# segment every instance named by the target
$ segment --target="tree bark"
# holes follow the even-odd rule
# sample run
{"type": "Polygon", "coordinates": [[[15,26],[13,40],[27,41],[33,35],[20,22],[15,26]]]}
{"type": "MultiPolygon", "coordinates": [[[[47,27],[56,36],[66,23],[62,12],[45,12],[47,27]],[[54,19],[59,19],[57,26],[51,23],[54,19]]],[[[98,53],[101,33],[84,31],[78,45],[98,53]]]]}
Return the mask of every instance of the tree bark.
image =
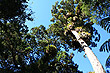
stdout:
{"type": "Polygon", "coordinates": [[[95,55],[89,47],[84,40],[81,39],[79,35],[75,30],[71,30],[72,34],[76,37],[77,40],[80,44],[88,58],[95,72],[96,73],[106,73],[103,67],[95,55]]]}

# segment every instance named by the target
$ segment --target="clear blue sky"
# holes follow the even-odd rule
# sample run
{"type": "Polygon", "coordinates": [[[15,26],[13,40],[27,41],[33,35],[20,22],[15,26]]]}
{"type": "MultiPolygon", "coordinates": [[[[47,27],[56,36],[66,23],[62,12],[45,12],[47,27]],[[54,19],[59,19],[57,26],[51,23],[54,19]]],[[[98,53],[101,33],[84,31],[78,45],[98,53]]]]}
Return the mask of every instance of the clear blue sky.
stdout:
{"type": "MultiPolygon", "coordinates": [[[[30,30],[33,26],[34,27],[41,25],[44,25],[47,29],[50,24],[51,24],[50,19],[52,18],[51,11],[52,5],[54,5],[56,1],[62,1],[60,0],[30,0],[30,1],[29,5],[30,4],[29,8],[31,8],[35,13],[34,12],[33,17],[35,17],[33,22],[31,22],[27,21],[26,23],[28,26],[30,30]]],[[[106,70],[105,65],[106,58],[110,55],[109,54],[105,52],[106,53],[100,52],[99,53],[99,49],[101,45],[102,43],[103,45],[103,42],[109,38],[110,38],[110,34],[107,34],[106,31],[105,31],[101,28],[99,27],[101,26],[95,25],[94,25],[100,34],[101,35],[101,39],[98,43],[97,47],[93,48],[92,47],[93,51],[101,63],[104,67],[106,70]]],[[[79,66],[79,70],[83,71],[83,73],[87,73],[88,72],[93,71],[93,70],[89,61],[88,58],[84,58],[83,56],[84,52],[80,53],[77,53],[77,51],[73,52],[76,54],[73,59],[75,63],[77,63],[79,66]]]]}

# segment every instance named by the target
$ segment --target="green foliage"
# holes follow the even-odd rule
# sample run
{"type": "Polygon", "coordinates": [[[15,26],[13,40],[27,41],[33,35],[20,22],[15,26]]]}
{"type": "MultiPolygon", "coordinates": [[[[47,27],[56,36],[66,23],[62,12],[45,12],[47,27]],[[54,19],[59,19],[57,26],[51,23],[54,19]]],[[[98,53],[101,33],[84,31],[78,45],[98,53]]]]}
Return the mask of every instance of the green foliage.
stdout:
{"type": "Polygon", "coordinates": [[[110,55],[109,55],[106,61],[106,64],[105,65],[107,69],[106,72],[109,73],[110,72],[109,67],[110,69],[110,55]]]}
{"type": "Polygon", "coordinates": [[[103,43],[100,48],[101,53],[102,51],[106,52],[105,51],[109,53],[110,49],[110,45],[109,42],[110,44],[110,39],[109,39],[103,43]]]}
{"type": "MultiPolygon", "coordinates": [[[[59,9],[59,12],[62,13],[63,13],[64,10],[63,9],[59,9]]],[[[58,5],[59,6],[61,7],[62,6],[58,5]]],[[[60,7],[58,7],[58,8],[59,8],[60,7]]]]}
{"type": "Polygon", "coordinates": [[[26,51],[30,50],[34,50],[30,47],[25,48],[26,51]]]}
{"type": "Polygon", "coordinates": [[[106,61],[105,67],[106,66],[108,68],[110,68],[110,55],[109,55],[106,61]]]}
{"type": "Polygon", "coordinates": [[[67,24],[67,30],[68,28],[68,31],[70,26],[74,26],[74,25],[72,22],[67,24]]]}
{"type": "Polygon", "coordinates": [[[9,68],[13,68],[13,69],[12,71],[16,69],[16,67],[17,69],[19,64],[22,68],[23,64],[25,64],[24,60],[25,60],[24,56],[26,56],[23,54],[27,54],[31,51],[27,44],[27,43],[23,36],[26,35],[27,31],[28,32],[27,26],[21,25],[18,23],[6,23],[6,24],[1,22],[0,33],[1,34],[0,37],[0,42],[1,40],[0,45],[0,56],[1,62],[0,60],[1,67],[5,69],[6,68],[11,69],[9,68]]]}
{"type": "Polygon", "coordinates": [[[92,16],[91,11],[91,5],[90,3],[86,3],[86,2],[82,0],[76,1],[78,2],[71,0],[62,0],[60,3],[56,2],[55,6],[54,4],[52,9],[51,12],[54,19],[54,24],[51,24],[48,30],[52,30],[53,33],[59,37],[60,37],[60,41],[64,42],[62,43],[66,42],[64,43],[68,44],[68,49],[70,48],[80,50],[81,52],[81,47],[79,44],[78,46],[75,44],[73,44],[77,42],[78,43],[75,39],[74,35],[71,35],[73,34],[69,31],[72,30],[76,30],[79,34],[81,38],[85,41],[86,41],[87,44],[95,47],[96,45],[95,42],[92,41],[92,38],[94,38],[97,40],[94,41],[99,41],[99,40],[100,38],[100,37],[98,33],[94,34],[96,31],[97,30],[92,27],[93,23],[94,24],[92,20],[94,18],[90,17],[92,16]],[[62,34],[59,34],[59,32],[62,32],[62,34]],[[95,35],[98,35],[98,37],[95,37],[95,35]],[[78,27],[83,27],[79,29],[78,28],[78,27]],[[74,2],[76,3],[78,4],[74,4],[74,2]],[[99,38],[99,39],[97,39],[95,38],[99,38]],[[95,45],[93,45],[94,43],[95,45]],[[55,16],[56,15],[58,16],[55,16]],[[75,46],[72,46],[73,45],[75,46]]]}
{"type": "MultiPolygon", "coordinates": [[[[98,2],[99,1],[85,0],[74,0],[76,1],[70,0],[62,0],[59,4],[58,1],[52,6],[52,10],[51,10],[53,18],[49,21],[55,22],[54,23],[50,25],[48,29],[46,29],[42,24],[41,26],[32,28],[30,32],[28,34],[28,27],[24,24],[26,20],[27,19],[32,21],[31,15],[32,13],[31,9],[29,13],[28,13],[24,10],[28,9],[28,1],[24,0],[0,0],[0,63],[1,67],[0,71],[2,72],[9,73],[17,72],[18,73],[35,73],[33,72],[44,73],[83,73],[78,70],[78,65],[74,63],[72,59],[73,59],[74,55],[73,53],[66,53],[70,50],[68,49],[78,50],[79,52],[83,51],[82,48],[70,31],[70,27],[68,26],[72,26],[72,30],[73,30],[77,31],[82,39],[87,42],[88,46],[89,45],[93,44],[92,39],[94,37],[96,41],[100,39],[101,38],[95,37],[96,35],[100,36],[99,35],[96,30],[92,26],[93,24],[98,22],[99,23],[97,19],[95,19],[102,16],[100,15],[104,15],[107,16],[108,12],[106,12],[110,9],[106,9],[110,6],[106,3],[108,2],[109,4],[109,0],[104,1],[102,0],[98,2]],[[61,51],[61,47],[65,49],[65,51],[61,51]],[[101,9],[100,5],[101,6],[103,7],[101,9]]],[[[106,18],[108,19],[103,19],[100,25],[108,31],[109,31],[108,23],[106,26],[104,21],[108,21],[110,19],[106,18]]]]}
{"type": "Polygon", "coordinates": [[[88,5],[85,3],[83,3],[81,7],[83,13],[82,14],[86,16],[90,16],[90,8],[89,5],[90,7],[89,3],[88,5]]]}
{"type": "Polygon", "coordinates": [[[99,24],[101,27],[109,33],[110,33],[110,22],[109,24],[110,20],[110,17],[108,17],[103,19],[102,19],[100,23],[99,24]]]}
{"type": "Polygon", "coordinates": [[[42,25],[38,27],[35,27],[31,29],[30,33],[27,33],[28,31],[25,25],[21,25],[16,23],[7,23],[5,26],[2,22],[2,27],[0,27],[2,32],[0,32],[1,33],[0,38],[3,38],[1,39],[0,40],[0,56],[1,62],[0,60],[1,68],[0,70],[3,72],[11,73],[15,72],[20,73],[32,73],[37,71],[38,73],[42,73],[46,72],[50,73],[55,72],[79,72],[77,64],[75,64],[72,60],[73,57],[67,53],[62,51],[60,51],[61,47],[61,41],[59,41],[59,38],[54,35],[53,36],[53,32],[46,30],[44,26],[42,25]],[[59,58],[63,53],[63,56],[59,58]],[[9,27],[11,28],[6,28],[9,27]],[[63,57],[64,56],[66,57],[63,57]]]}
{"type": "Polygon", "coordinates": [[[28,5],[27,3],[29,2],[25,0],[0,0],[0,19],[3,19],[3,20],[9,20],[14,18],[18,18],[18,19],[22,17],[22,20],[23,18],[25,19],[27,17],[30,20],[32,19],[29,16],[31,16],[31,13],[28,14],[25,12],[25,9],[27,9],[28,5]],[[23,17],[23,16],[25,16],[23,17]],[[24,17],[26,17],[24,18],[24,17]],[[22,16],[21,16],[22,15],[22,16]],[[27,16],[28,16],[28,17],[27,16]]]}
{"type": "Polygon", "coordinates": [[[49,30],[46,30],[44,26],[42,24],[41,26],[32,28],[30,33],[30,37],[31,35],[35,37],[35,38],[28,38],[29,41],[33,41],[34,42],[31,46],[31,43],[29,43],[32,48],[33,45],[33,48],[31,49],[36,50],[32,53],[30,53],[34,55],[29,57],[27,55],[27,57],[31,59],[31,58],[35,60],[29,61],[29,65],[24,66],[23,68],[21,67],[22,70],[20,72],[28,73],[26,72],[32,73],[37,71],[37,72],[41,73],[46,72],[50,73],[55,72],[79,72],[81,71],[77,70],[78,67],[76,63],[75,65],[73,61],[72,60],[73,56],[72,55],[74,54],[69,55],[68,53],[61,51],[60,52],[61,47],[60,43],[61,45],[61,43],[58,38],[57,36],[56,38],[56,36],[52,34],[51,30],[47,31],[49,30]],[[35,41],[33,40],[35,39],[35,41]]]}
{"type": "Polygon", "coordinates": [[[0,0],[0,61],[1,59],[0,64],[1,68],[3,72],[13,73],[14,71],[14,70],[18,69],[19,71],[19,66],[22,67],[23,67],[26,62],[24,61],[26,60],[25,56],[29,54],[33,49],[30,47],[29,46],[29,42],[28,44],[26,39],[25,38],[26,34],[27,36],[28,29],[27,25],[24,24],[26,20],[26,19],[31,20],[31,16],[32,12],[27,13],[25,10],[27,9],[28,5],[27,6],[27,1],[25,0],[0,0]],[[11,71],[8,71],[9,70],[11,71]]]}
{"type": "Polygon", "coordinates": [[[73,18],[71,17],[67,19],[69,21],[67,22],[72,22],[73,18]]]}
{"type": "Polygon", "coordinates": [[[57,52],[57,48],[53,45],[49,45],[45,47],[46,49],[46,54],[48,54],[50,58],[52,58],[56,56],[57,52]]]}
{"type": "Polygon", "coordinates": [[[49,21],[54,22],[55,19],[53,18],[49,21]]]}

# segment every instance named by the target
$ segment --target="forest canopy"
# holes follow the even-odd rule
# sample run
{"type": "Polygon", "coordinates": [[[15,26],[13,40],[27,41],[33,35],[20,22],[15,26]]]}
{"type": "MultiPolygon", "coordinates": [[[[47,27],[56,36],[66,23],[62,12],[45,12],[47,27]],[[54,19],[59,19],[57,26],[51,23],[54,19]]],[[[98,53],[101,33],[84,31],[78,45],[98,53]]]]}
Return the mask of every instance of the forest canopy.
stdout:
{"type": "MultiPolygon", "coordinates": [[[[30,9],[28,8],[28,4],[29,0],[0,0],[0,73],[15,73],[13,72],[22,73],[32,73],[36,72],[41,73],[82,73],[84,72],[78,69],[79,66],[76,61],[76,64],[73,59],[76,54],[75,55],[74,51],[83,52],[85,52],[85,53],[84,58],[87,55],[88,58],[92,60],[93,59],[88,56],[88,53],[89,53],[90,55],[93,47],[97,47],[97,42],[99,42],[101,37],[99,33],[93,25],[96,24],[103,28],[103,29],[107,31],[107,33],[110,33],[110,1],[108,0],[62,0],[58,2],[58,1],[53,5],[51,11],[52,17],[53,18],[49,20],[53,23],[46,29],[44,25],[41,25],[37,27],[33,27],[29,32],[29,30],[26,24],[26,20],[33,21],[33,19],[32,15],[34,12],[30,9]],[[87,52],[86,53],[86,48],[90,48],[89,52],[87,52]],[[69,50],[72,50],[72,53],[69,52],[69,50]]],[[[110,50],[110,39],[108,39],[101,45],[100,52],[105,52],[106,50],[108,54],[110,50]]],[[[105,64],[108,69],[110,68],[110,57],[108,57],[105,64]]],[[[107,73],[109,73],[110,71],[106,70],[107,73]]],[[[94,69],[95,73],[99,73],[95,71],[94,69]]]]}

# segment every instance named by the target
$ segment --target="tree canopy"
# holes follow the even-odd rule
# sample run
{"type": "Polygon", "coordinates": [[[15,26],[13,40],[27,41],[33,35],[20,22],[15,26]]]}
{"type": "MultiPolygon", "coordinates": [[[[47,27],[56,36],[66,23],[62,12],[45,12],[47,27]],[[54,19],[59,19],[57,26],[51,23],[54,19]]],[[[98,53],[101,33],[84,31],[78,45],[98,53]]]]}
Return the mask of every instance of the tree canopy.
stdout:
{"type": "MultiPolygon", "coordinates": [[[[76,39],[76,37],[69,31],[73,29],[77,31],[80,36],[90,47],[92,50],[92,47],[96,47],[97,46],[97,42],[99,42],[101,36],[100,35],[93,25],[97,24],[103,28],[109,33],[110,33],[110,1],[108,0],[63,0],[60,2],[57,1],[52,7],[51,13],[53,18],[49,21],[53,22],[49,27],[47,30],[42,24],[38,27],[33,27],[29,33],[27,25],[25,24],[26,20],[30,20],[31,21],[33,20],[32,16],[33,12],[32,10],[28,8],[28,0],[0,0],[0,71],[3,73],[15,73],[13,72],[22,73],[32,73],[36,72],[41,73],[82,73],[82,71],[78,70],[78,65],[73,61],[74,55],[74,53],[70,53],[68,52],[71,48],[72,50],[73,51],[78,50],[76,51],[80,52],[84,51],[83,48],[76,39]],[[63,48],[66,51],[62,51],[63,48]]],[[[100,51],[105,51],[109,52],[110,50],[110,39],[109,39],[101,46],[100,51]]],[[[106,67],[109,68],[110,57],[108,57],[106,63],[106,67]]]]}
{"type": "Polygon", "coordinates": [[[1,70],[3,69],[12,70],[12,71],[16,69],[18,69],[18,64],[23,66],[24,54],[25,48],[27,47],[26,42],[23,38],[24,38],[24,35],[26,35],[28,31],[28,29],[27,25],[24,24],[27,18],[28,19],[31,15],[30,13],[26,13],[26,9],[28,5],[27,6],[27,1],[25,0],[0,0],[0,13],[1,11],[0,16],[0,60],[1,70]]]}
{"type": "Polygon", "coordinates": [[[28,1],[24,0],[0,0],[0,19],[2,20],[6,20],[4,21],[9,20],[14,20],[12,19],[17,20],[15,19],[19,20],[23,19],[21,20],[26,21],[24,20],[28,18],[29,20],[33,20],[30,18],[31,14],[31,9],[28,14],[27,12],[25,11],[29,9],[27,8],[28,6],[28,2],[29,0],[28,1]]]}
{"type": "Polygon", "coordinates": [[[92,13],[90,12],[91,6],[90,2],[89,4],[82,1],[76,2],[75,0],[75,2],[72,0],[65,0],[67,1],[62,0],[60,3],[56,2],[55,5],[52,6],[52,10],[51,10],[53,18],[49,21],[51,21],[54,23],[52,24],[51,25],[49,29],[50,29],[56,34],[54,35],[60,36],[62,41],[66,43],[71,47],[68,48],[73,48],[74,50],[77,49],[81,52],[82,50],[80,45],[77,44],[79,43],[74,39],[76,38],[71,36],[73,36],[71,33],[70,34],[68,29],[74,29],[79,33],[81,38],[89,45],[92,47],[96,47],[96,43],[95,42],[100,40],[100,34],[98,34],[97,30],[92,26],[95,22],[93,20],[94,18],[92,17],[92,13]],[[73,27],[71,28],[67,28],[69,27],[70,24],[73,27]],[[59,34],[60,32],[65,33],[63,34],[59,34]],[[83,9],[88,8],[85,10],[83,9]],[[94,40],[91,39],[94,38],[94,40]],[[76,43],[77,45],[75,45],[76,43]],[[87,6],[89,7],[86,7],[87,6]]]}
{"type": "Polygon", "coordinates": [[[32,29],[30,33],[28,33],[28,28],[26,24],[25,25],[26,20],[32,20],[31,14],[34,13],[29,9],[28,8],[28,1],[24,0],[0,0],[0,21],[0,66],[0,71],[6,73],[11,73],[15,72],[20,73],[31,73],[36,72],[36,71],[40,73],[45,72],[51,73],[52,72],[74,72],[83,73],[78,70],[78,65],[73,62],[72,59],[74,54],[73,53],[69,54],[64,51],[61,51],[60,48],[61,48],[60,41],[58,41],[55,35],[52,35],[51,31],[47,31],[44,26],[41,26],[33,28],[32,29]],[[25,10],[29,10],[29,14],[27,11],[25,10]]]}

